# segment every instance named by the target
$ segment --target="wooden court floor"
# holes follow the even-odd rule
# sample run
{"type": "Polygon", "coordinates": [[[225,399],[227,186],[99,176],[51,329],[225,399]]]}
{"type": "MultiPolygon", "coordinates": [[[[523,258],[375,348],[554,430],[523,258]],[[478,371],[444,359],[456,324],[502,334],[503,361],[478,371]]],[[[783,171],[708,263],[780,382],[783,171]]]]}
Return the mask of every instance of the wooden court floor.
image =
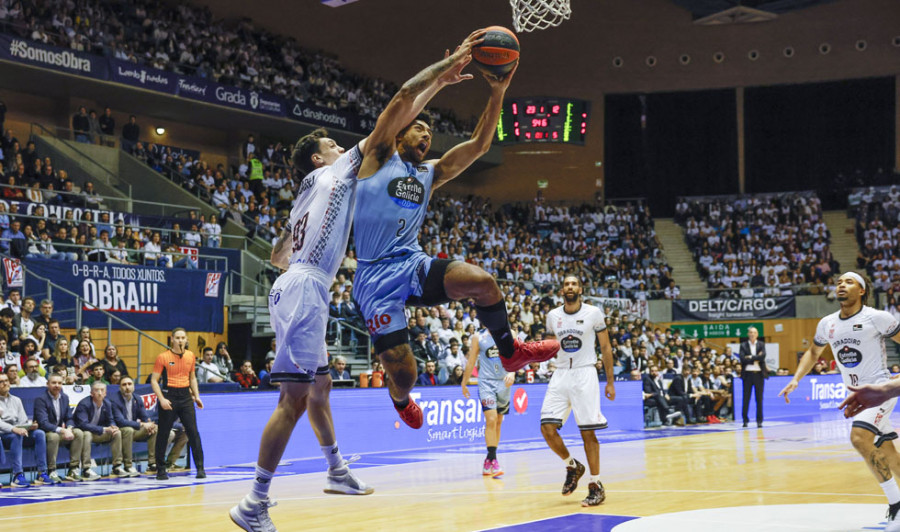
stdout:
{"type": "MultiPolygon", "coordinates": [[[[836,417],[825,421],[772,423],[761,429],[741,429],[733,425],[645,432],[659,438],[609,442],[626,437],[601,431],[601,477],[608,493],[605,504],[589,509],[579,506],[587,487],[585,478],[574,495],[564,498],[559,493],[564,476],[563,463],[537,440],[501,444],[500,461],[507,473],[500,479],[483,478],[480,469],[483,456],[477,452],[411,452],[396,464],[367,467],[365,455],[356,469],[358,475],[377,489],[373,496],[357,497],[323,494],[324,472],[275,477],[270,495],[279,502],[270,512],[279,530],[427,530],[470,531],[506,527],[510,530],[614,530],[599,517],[586,526],[570,526],[571,516],[637,516],[615,530],[729,530],[879,530],[887,505],[883,494],[849,444],[849,423],[836,417]]],[[[11,530],[46,530],[75,523],[80,530],[177,531],[236,531],[226,512],[250,487],[249,475],[209,469],[210,478],[207,484],[5,506],[0,513],[0,527],[11,530]]],[[[154,485],[155,479],[97,481],[114,489],[114,484],[154,485]]],[[[84,485],[67,484],[36,489],[30,495],[41,501],[38,490],[78,490],[84,485]]],[[[583,450],[567,438],[573,456],[583,461],[583,450]]],[[[0,491],[0,503],[15,492],[6,487],[0,491]]]]}

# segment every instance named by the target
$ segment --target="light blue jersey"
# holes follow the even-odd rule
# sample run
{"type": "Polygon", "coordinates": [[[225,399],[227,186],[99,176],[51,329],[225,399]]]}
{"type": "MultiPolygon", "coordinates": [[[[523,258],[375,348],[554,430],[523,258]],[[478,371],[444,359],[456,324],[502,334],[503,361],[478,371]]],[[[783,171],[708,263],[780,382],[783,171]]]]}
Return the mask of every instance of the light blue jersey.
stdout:
{"type": "Polygon", "coordinates": [[[404,162],[396,151],[391,158],[372,176],[359,181],[357,188],[357,206],[354,224],[354,238],[358,260],[362,263],[423,251],[418,242],[418,236],[426,214],[434,177],[434,165],[425,163],[417,164],[404,162]]]}
{"type": "MultiPolygon", "coordinates": [[[[397,152],[372,176],[359,181],[357,185],[357,203],[354,226],[354,239],[359,265],[355,279],[354,294],[379,353],[395,345],[380,342],[381,337],[406,329],[405,306],[408,300],[430,305],[422,299],[425,284],[433,259],[425,254],[418,242],[418,236],[425,217],[434,177],[434,165],[405,163],[397,152]]],[[[391,342],[407,343],[408,338],[394,338],[391,342]]]]}
{"type": "Polygon", "coordinates": [[[508,372],[502,366],[499,356],[499,351],[493,338],[488,330],[484,329],[478,333],[479,354],[478,357],[479,370],[478,377],[480,383],[482,379],[496,380],[503,380],[508,372]]]}

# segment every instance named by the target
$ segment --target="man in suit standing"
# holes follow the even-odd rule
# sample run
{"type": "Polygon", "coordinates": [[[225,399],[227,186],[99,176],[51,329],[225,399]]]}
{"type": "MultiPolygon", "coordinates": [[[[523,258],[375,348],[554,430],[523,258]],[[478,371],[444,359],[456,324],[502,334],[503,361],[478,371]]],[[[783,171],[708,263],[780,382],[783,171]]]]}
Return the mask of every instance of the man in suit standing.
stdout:
{"type": "Polygon", "coordinates": [[[130,377],[126,376],[121,379],[118,392],[113,394],[110,400],[112,407],[114,421],[122,433],[122,441],[125,473],[129,476],[136,477],[140,474],[133,464],[133,441],[141,442],[146,441],[148,445],[148,464],[155,464],[155,450],[157,435],[157,425],[150,418],[144,407],[142,398],[134,396],[134,380],[130,377]]]}
{"type": "MultiPolygon", "coordinates": [[[[112,408],[110,402],[106,400],[107,386],[98,380],[92,384],[90,396],[84,398],[77,404],[74,415],[76,426],[83,431],[91,434],[91,443],[110,443],[113,460],[112,476],[119,477],[129,476],[122,467],[123,458],[122,449],[122,433],[114,423],[112,408]]],[[[82,463],[84,468],[82,475],[82,480],[94,481],[101,477],[90,468],[90,456],[91,446],[88,442],[82,450],[82,463]]]]}
{"type": "Polygon", "coordinates": [[[59,484],[61,480],[56,471],[58,450],[60,444],[69,446],[70,457],[69,468],[69,474],[80,480],[79,459],[81,458],[83,445],[90,445],[90,434],[74,427],[72,415],[69,409],[69,397],[62,391],[63,379],[60,375],[50,374],[47,380],[47,393],[37,397],[34,402],[34,420],[46,435],[47,458],[49,478],[53,484],[59,484]],[[86,443],[85,437],[89,438],[86,443]]]}
{"type": "Polygon", "coordinates": [[[757,426],[762,428],[763,418],[763,406],[762,401],[764,384],[764,380],[768,378],[768,371],[765,359],[765,345],[763,341],[758,339],[758,330],[753,327],[749,327],[747,340],[740,343],[739,355],[741,364],[741,375],[743,387],[742,417],[743,421],[743,427],[747,427],[749,420],[748,415],[750,395],[752,387],[755,393],[757,426]]]}

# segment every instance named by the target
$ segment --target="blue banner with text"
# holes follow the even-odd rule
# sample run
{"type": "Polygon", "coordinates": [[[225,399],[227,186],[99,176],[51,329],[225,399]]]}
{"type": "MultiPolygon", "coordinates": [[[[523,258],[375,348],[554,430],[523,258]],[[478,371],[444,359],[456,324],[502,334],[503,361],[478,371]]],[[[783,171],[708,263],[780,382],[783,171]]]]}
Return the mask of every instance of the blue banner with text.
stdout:
{"type": "MultiPolygon", "coordinates": [[[[141,330],[170,330],[178,326],[188,330],[221,333],[224,327],[224,273],[172,268],[136,266],[108,263],[86,262],[72,262],[43,259],[24,259],[24,265],[27,294],[39,300],[46,295],[46,284],[32,275],[46,278],[81,297],[89,303],[81,307],[82,324],[91,327],[106,326],[108,318],[93,306],[108,312],[141,330]]],[[[75,307],[75,297],[56,289],[52,294],[56,309],[70,309],[75,307]]],[[[60,315],[61,327],[74,327],[74,315],[60,315]]],[[[112,319],[112,327],[117,330],[126,327],[112,319]]]]}

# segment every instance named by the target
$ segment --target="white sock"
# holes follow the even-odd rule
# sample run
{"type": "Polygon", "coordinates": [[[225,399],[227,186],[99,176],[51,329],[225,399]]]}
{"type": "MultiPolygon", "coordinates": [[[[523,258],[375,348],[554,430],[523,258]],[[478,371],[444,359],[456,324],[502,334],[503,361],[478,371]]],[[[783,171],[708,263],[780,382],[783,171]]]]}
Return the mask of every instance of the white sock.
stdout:
{"type": "Polygon", "coordinates": [[[337,469],[343,467],[343,459],[338,447],[337,441],[334,444],[320,447],[328,463],[330,469],[337,469]]]}
{"type": "Polygon", "coordinates": [[[600,480],[599,474],[597,475],[595,475],[591,474],[590,476],[589,483],[595,483],[599,485],[601,483],[600,480]]]}
{"type": "Polygon", "coordinates": [[[254,502],[258,502],[267,499],[269,489],[274,472],[271,472],[257,465],[256,468],[256,476],[249,497],[254,502]]]}
{"type": "Polygon", "coordinates": [[[574,459],[570,456],[562,460],[566,463],[566,467],[575,467],[576,464],[574,459]]]}
{"type": "Polygon", "coordinates": [[[900,501],[900,489],[894,477],[880,484],[881,488],[887,497],[889,504],[894,504],[900,501]]]}

